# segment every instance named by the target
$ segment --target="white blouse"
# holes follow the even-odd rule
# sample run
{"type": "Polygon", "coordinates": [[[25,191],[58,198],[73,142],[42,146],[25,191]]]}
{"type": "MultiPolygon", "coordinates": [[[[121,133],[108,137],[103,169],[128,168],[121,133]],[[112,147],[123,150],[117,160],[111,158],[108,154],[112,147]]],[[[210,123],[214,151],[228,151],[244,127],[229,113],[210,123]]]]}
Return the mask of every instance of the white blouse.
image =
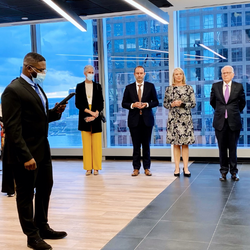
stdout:
{"type": "Polygon", "coordinates": [[[88,102],[88,104],[92,105],[93,90],[93,82],[91,83],[87,83],[85,82],[86,95],[88,102]]]}

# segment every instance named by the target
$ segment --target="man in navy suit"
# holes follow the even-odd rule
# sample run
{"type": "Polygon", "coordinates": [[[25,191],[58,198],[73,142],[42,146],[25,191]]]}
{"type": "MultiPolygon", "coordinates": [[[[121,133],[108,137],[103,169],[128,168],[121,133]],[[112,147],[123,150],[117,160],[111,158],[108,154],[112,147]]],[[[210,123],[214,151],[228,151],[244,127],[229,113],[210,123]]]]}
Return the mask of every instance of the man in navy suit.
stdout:
{"type": "Polygon", "coordinates": [[[145,175],[150,176],[152,175],[150,171],[151,160],[150,157],[150,143],[152,131],[154,124],[154,119],[152,109],[159,104],[155,88],[153,84],[148,82],[144,82],[144,78],[146,74],[144,68],[141,66],[137,66],[134,71],[134,75],[137,82],[135,82],[126,86],[122,102],[122,107],[129,110],[128,121],[128,126],[130,130],[131,135],[133,144],[133,164],[134,170],[131,176],[138,176],[141,165],[140,159],[141,157],[141,144],[143,151],[143,167],[145,171],[145,175]]]}
{"type": "Polygon", "coordinates": [[[220,169],[221,175],[220,180],[225,182],[228,171],[230,171],[232,179],[238,182],[239,178],[237,166],[237,143],[239,138],[241,127],[242,127],[240,114],[243,110],[245,106],[245,95],[244,90],[242,84],[232,81],[234,75],[234,71],[233,67],[227,65],[222,68],[221,72],[223,81],[218,82],[213,84],[211,91],[210,100],[210,104],[214,109],[214,115],[213,126],[215,129],[215,134],[218,142],[220,162],[220,169]],[[229,150],[229,159],[227,156],[227,150],[229,150]]]}

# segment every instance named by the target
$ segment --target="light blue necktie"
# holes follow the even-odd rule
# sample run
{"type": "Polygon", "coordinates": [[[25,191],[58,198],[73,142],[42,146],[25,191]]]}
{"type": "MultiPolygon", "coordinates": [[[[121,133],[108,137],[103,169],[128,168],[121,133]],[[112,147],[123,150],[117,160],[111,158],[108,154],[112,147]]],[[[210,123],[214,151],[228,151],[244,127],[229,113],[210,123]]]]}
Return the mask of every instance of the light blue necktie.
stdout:
{"type": "MultiPolygon", "coordinates": [[[[228,102],[229,96],[229,89],[228,84],[226,84],[225,96],[224,96],[226,104],[228,102]]],[[[227,109],[225,111],[225,118],[228,118],[227,109]]]]}
{"type": "Polygon", "coordinates": [[[38,86],[35,82],[34,85],[34,87],[36,92],[40,98],[42,103],[44,107],[45,112],[46,111],[46,107],[43,97],[42,97],[38,86]]]}

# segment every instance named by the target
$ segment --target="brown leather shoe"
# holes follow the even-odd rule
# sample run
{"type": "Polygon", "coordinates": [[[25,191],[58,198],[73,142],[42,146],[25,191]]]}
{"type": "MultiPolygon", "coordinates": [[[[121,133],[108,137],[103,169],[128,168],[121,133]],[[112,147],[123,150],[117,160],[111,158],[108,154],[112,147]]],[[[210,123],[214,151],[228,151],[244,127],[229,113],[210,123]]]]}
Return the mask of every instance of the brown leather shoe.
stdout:
{"type": "Polygon", "coordinates": [[[131,176],[138,176],[140,172],[139,171],[138,169],[134,169],[133,174],[132,172],[131,176]]]}
{"type": "Polygon", "coordinates": [[[226,181],[226,176],[227,174],[226,173],[222,173],[219,179],[221,180],[219,181],[226,181]]]}
{"type": "Polygon", "coordinates": [[[152,174],[149,169],[145,169],[145,175],[148,176],[152,176],[152,174]]]}
{"type": "Polygon", "coordinates": [[[236,173],[235,173],[231,175],[232,180],[236,181],[240,181],[238,180],[240,179],[238,174],[236,173]]]}

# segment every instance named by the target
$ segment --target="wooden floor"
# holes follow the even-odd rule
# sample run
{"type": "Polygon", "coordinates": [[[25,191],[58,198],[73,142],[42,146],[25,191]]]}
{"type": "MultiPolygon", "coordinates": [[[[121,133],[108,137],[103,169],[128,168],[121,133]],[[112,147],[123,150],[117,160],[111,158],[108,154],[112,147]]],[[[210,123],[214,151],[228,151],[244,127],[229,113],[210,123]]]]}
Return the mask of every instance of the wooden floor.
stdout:
{"type": "MultiPolygon", "coordinates": [[[[65,239],[59,240],[46,240],[47,243],[51,244],[54,250],[99,250],[123,228],[146,206],[176,178],[173,176],[174,164],[166,161],[153,161],[151,169],[153,174],[152,177],[145,176],[142,172],[138,177],[131,177],[132,168],[131,161],[103,161],[103,169],[98,176],[85,176],[85,172],[82,168],[82,160],[53,160],[54,172],[54,185],[52,193],[49,214],[49,224],[53,229],[66,231],[68,235],[65,239]]],[[[0,194],[0,249],[17,250],[23,250],[28,249],[26,245],[26,236],[22,233],[17,216],[15,198],[8,197],[4,194],[0,194]]]]}

